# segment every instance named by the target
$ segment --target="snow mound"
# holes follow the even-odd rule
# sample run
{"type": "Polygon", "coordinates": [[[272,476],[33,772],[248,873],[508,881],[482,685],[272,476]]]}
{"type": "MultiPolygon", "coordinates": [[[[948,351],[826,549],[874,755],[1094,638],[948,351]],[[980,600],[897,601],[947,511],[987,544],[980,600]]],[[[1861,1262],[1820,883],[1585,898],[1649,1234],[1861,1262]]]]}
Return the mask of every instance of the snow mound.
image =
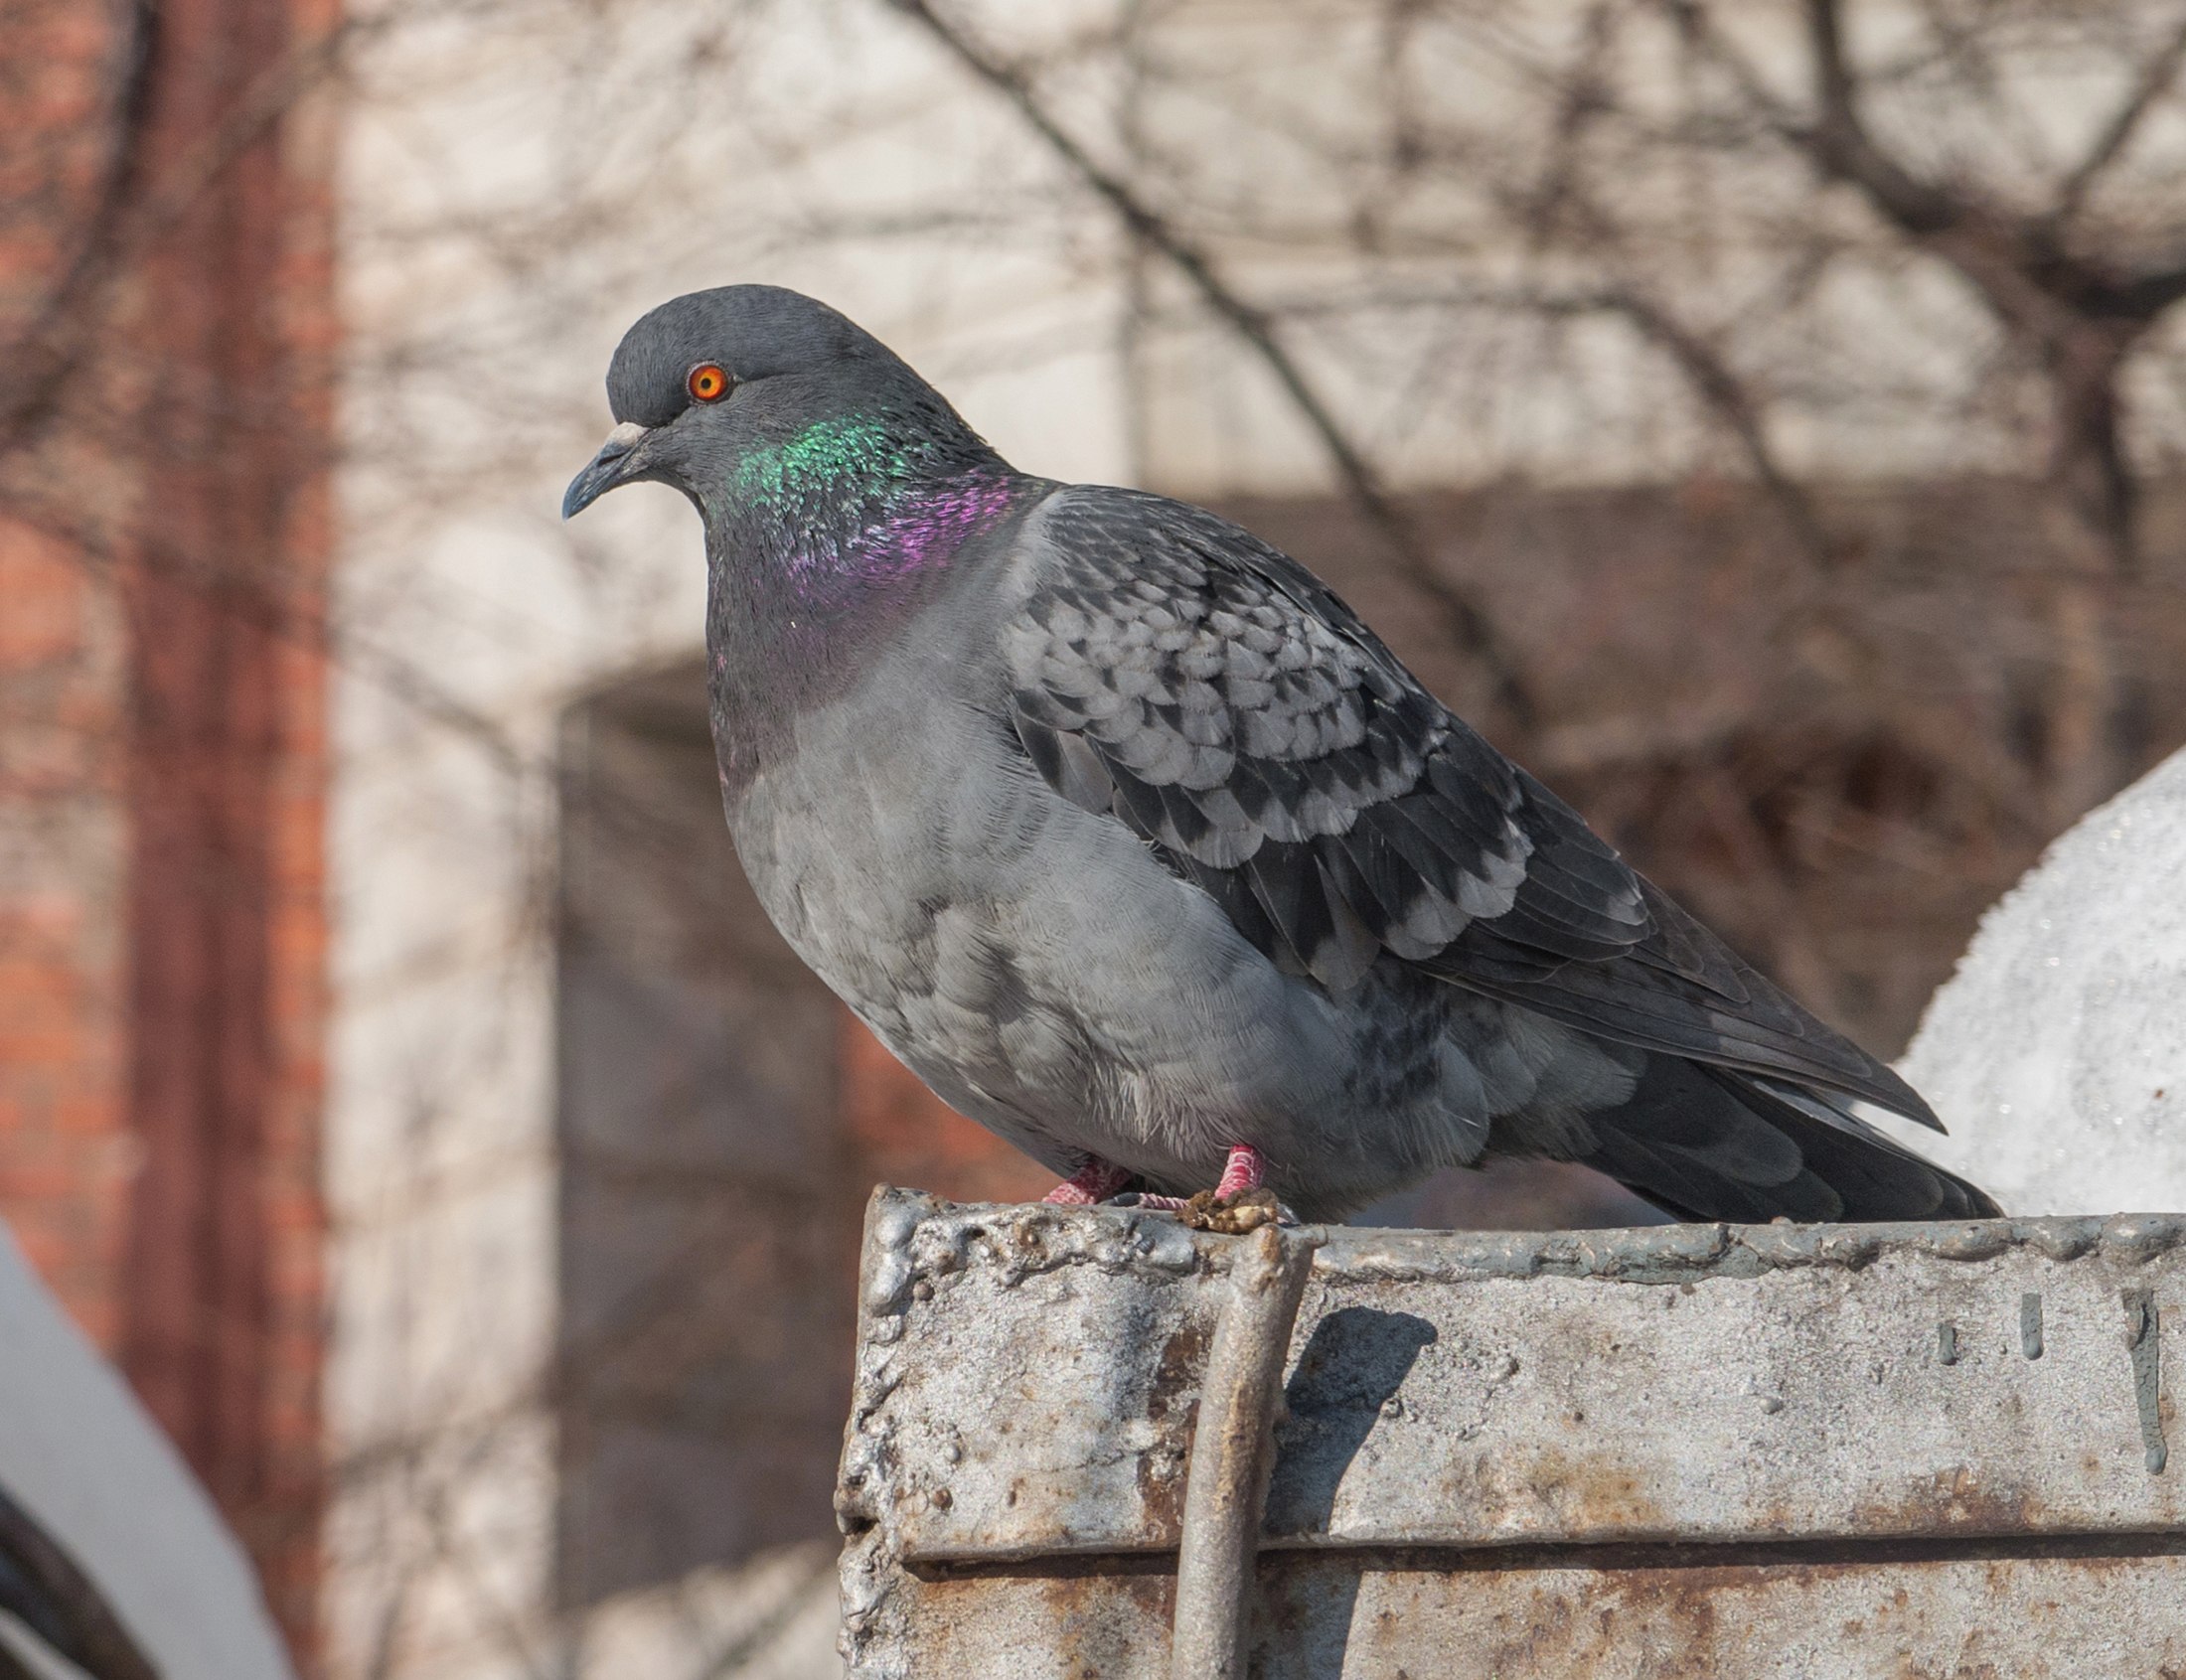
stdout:
{"type": "Polygon", "coordinates": [[[1952,1134],[1947,1140],[1910,1127],[1892,1129],[1925,1153],[1983,1184],[2014,1216],[2186,1210],[2186,752],[2180,752],[2072,829],[1984,919],[1953,977],[1934,996],[1900,1070],[1929,1098],[1952,1134]]]}

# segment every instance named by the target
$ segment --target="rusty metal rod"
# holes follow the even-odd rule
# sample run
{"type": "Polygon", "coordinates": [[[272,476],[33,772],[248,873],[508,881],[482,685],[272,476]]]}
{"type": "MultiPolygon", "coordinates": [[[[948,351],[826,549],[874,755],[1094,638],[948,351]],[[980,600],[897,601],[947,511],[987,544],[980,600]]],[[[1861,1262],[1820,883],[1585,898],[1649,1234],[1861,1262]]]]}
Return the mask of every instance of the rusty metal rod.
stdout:
{"type": "Polygon", "coordinates": [[[1239,1241],[1232,1264],[1230,1297],[1218,1319],[1208,1360],[1188,1462],[1177,1570],[1170,1680],[1244,1680],[1248,1645],[1248,1610],[1265,1500],[1272,1466],[1275,1406],[1288,1348],[1318,1241],[1300,1232],[1266,1224],[1239,1241]]]}

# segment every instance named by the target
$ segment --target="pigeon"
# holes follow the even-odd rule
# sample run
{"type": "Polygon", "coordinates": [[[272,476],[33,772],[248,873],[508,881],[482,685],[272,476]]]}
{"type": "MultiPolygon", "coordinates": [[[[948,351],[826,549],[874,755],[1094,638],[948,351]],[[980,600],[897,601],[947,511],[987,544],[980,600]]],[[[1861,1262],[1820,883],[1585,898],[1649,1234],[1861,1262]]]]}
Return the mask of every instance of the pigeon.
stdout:
{"type": "Polygon", "coordinates": [[[710,721],[727,824],[759,901],[793,949],[938,1097],[1057,1172],[1056,1200],[1224,1208],[1267,1199],[1302,1220],[1334,1221],[1443,1167],[1516,1155],[1586,1162],[1681,1220],[1952,1220],[1998,1214],[1991,1198],[1862,1121],[1861,1102],[1942,1130],[1927,1103],[1895,1073],[1809,1014],[1626,862],[1572,809],[1436,699],[1334,593],[1300,563],[1213,512],[1137,490],[1055,482],[1015,470],[904,361],[833,308],[788,289],[735,284],[677,297],[640,318],[615,350],[606,384],[615,427],[563,498],[566,519],[618,485],[655,481],[683,493],[704,527],[710,721]]]}

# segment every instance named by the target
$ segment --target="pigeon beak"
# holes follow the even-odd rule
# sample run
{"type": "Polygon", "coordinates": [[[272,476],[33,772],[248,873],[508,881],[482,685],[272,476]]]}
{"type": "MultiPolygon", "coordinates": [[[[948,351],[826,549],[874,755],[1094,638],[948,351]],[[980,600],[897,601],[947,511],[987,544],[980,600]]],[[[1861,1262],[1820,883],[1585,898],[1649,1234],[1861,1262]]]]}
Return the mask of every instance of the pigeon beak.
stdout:
{"type": "Polygon", "coordinates": [[[615,426],[593,459],[570,483],[562,500],[561,513],[564,520],[572,518],[608,491],[628,481],[640,465],[633,459],[652,430],[634,421],[624,421],[615,426]]]}

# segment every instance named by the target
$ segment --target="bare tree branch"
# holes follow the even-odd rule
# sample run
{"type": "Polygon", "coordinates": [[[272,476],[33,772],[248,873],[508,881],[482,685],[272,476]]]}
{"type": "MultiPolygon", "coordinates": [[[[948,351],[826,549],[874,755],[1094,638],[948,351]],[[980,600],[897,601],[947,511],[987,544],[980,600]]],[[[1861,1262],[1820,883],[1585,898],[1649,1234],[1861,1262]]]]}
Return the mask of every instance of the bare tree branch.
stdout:
{"type": "Polygon", "coordinates": [[[1991,32],[1985,30],[1986,14],[1958,15],[1950,0],[1919,0],[1920,14],[1941,50],[1942,61],[1952,66],[2003,133],[2008,135],[2028,171],[2045,171],[2052,166],[2038,135],[2018,102],[2011,97],[2003,71],[1992,50],[1991,32]]]}
{"type": "Polygon", "coordinates": [[[2115,313],[2126,320],[2150,322],[2186,297],[2186,258],[2150,268],[2118,284],[2115,290],[2115,313]]]}
{"type": "Polygon", "coordinates": [[[1401,510],[1386,493],[1368,460],[1278,335],[1267,312],[1248,301],[1220,275],[1210,257],[1143,200],[1123,178],[1102,166],[1059,122],[1039,98],[1028,77],[936,13],[927,0],[889,0],[920,25],[963,66],[1004,96],[1079,181],[1106,203],[1130,232],[1171,263],[1214,313],[1256,353],[1322,442],[1353,502],[1381,534],[1411,584],[1441,609],[1461,648],[1487,672],[1492,699],[1519,727],[1529,727],[1537,717],[1537,705],[1517,662],[1472,594],[1446,576],[1401,510]]]}
{"type": "Polygon", "coordinates": [[[1927,240],[1962,221],[1963,207],[1942,190],[1917,178],[1875,141],[1859,111],[1856,81],[1843,48],[1839,0],[1803,0],[1815,74],[1816,113],[1802,116],[1774,92],[1755,67],[1716,26],[1712,13],[1700,0],[1658,0],[1693,49],[1731,76],[1749,103],[1783,139],[1806,154],[1829,176],[1859,188],[1879,213],[1905,232],[1927,240]]]}
{"type": "MultiPolygon", "coordinates": [[[[367,625],[336,623],[325,601],[315,593],[286,586],[282,576],[195,556],[179,559],[156,548],[133,556],[137,566],[182,576],[194,590],[221,595],[227,610],[303,652],[340,661],[344,667],[423,718],[472,743],[501,772],[515,779],[539,767],[517,744],[506,726],[469,703],[420,663],[383,642],[367,625]]],[[[95,529],[67,507],[0,486],[9,518],[58,540],[74,562],[111,586],[115,567],[110,535],[95,529]]]]}
{"type": "Polygon", "coordinates": [[[793,1621],[810,1606],[812,1591],[839,1569],[832,1549],[823,1544],[816,1546],[811,1561],[779,1592],[775,1603],[749,1626],[709,1656],[692,1680],[729,1680],[748,1671],[774,1646],[793,1621]]]}
{"type": "MultiPolygon", "coordinates": [[[[1670,361],[1695,396],[1739,446],[1753,474],[1787,526],[1807,561],[1817,570],[1831,570],[1841,558],[1839,546],[1830,536],[1809,493],[1780,461],[1768,434],[1763,408],[1748,383],[1716,345],[1633,281],[1586,291],[1564,292],[1523,287],[1438,288],[1427,291],[1379,291],[1352,298],[1353,302],[1450,308],[1486,308],[1542,316],[1611,315],[1622,319],[1670,361]]],[[[1284,315],[1310,312],[1303,306],[1281,310],[1284,315]]]]}
{"type": "MultiPolygon", "coordinates": [[[[0,388],[0,455],[25,447],[51,416],[95,336],[109,283],[180,221],[229,165],[269,133],[282,116],[338,63],[343,50],[359,35],[387,28],[392,16],[385,13],[368,23],[353,18],[298,44],[250,83],[204,137],[155,179],[147,180],[137,153],[143,134],[140,85],[128,96],[132,127],[125,160],[112,172],[100,215],[51,304],[0,359],[13,376],[0,388]]],[[[140,51],[148,58],[151,38],[145,36],[140,51]]],[[[143,17],[153,15],[146,0],[143,17]]]]}
{"type": "Polygon", "coordinates": [[[1612,288],[1591,300],[1604,310],[1620,315],[1672,360],[1697,395],[1737,441],[1749,465],[1811,565],[1820,570],[1833,569],[1841,555],[1823,528],[1810,496],[1782,466],[1769,439],[1761,410],[1745,382],[1709,342],[1644,294],[1629,288],[1612,288]]]}
{"type": "Polygon", "coordinates": [[[2052,420],[2049,475],[2083,534],[2076,543],[2123,573],[2136,565],[2136,486],[2124,457],[2122,368],[2136,341],[2162,312],[2186,296],[2186,258],[2137,268],[2067,248],[2059,231],[2186,63],[2186,18],[2144,66],[2132,90],[2066,187],[2056,211],[2039,216],[2010,212],[1972,187],[1923,180],[1876,141],[1860,110],[1859,79],[1845,43],[1843,0],[1802,0],[1811,63],[1813,117],[1806,118],[1787,107],[1719,27],[1703,0],[1658,0],[1696,52],[1723,71],[1768,124],[1827,176],[1857,189],[1875,213],[1917,247],[1949,263],[1978,291],[2046,380],[2052,420]]]}
{"type": "Polygon", "coordinates": [[[2122,148],[2186,63],[2186,19],[2139,78],[2135,89],[2067,188],[2060,208],[2038,217],[2019,216],[1977,198],[1971,189],[1948,187],[1920,178],[1882,147],[1858,110],[1858,82],[1843,42],[1841,0],[1804,0],[1814,74],[1816,115],[1804,118],[1774,93],[1753,66],[1722,33],[1701,0],[1657,0],[1696,51],[1731,76],[1743,96],[1782,139],[1806,154],[1827,176],[1855,187],[1882,218],[1921,246],[1954,265],[2005,319],[2048,336],[2080,317],[2145,324],[2186,296],[2186,254],[2137,269],[2089,259],[2060,244],[2057,229],[2122,148]]]}
{"type": "Polygon", "coordinates": [[[6,385],[0,385],[0,453],[14,447],[43,423],[58,401],[80,347],[85,303],[115,266],[117,230],[134,193],[142,162],[140,150],[145,129],[157,15],[152,0],[131,0],[115,52],[110,123],[113,128],[92,202],[69,256],[59,264],[52,284],[15,340],[0,350],[0,368],[12,372],[6,385]]]}
{"type": "Polygon", "coordinates": [[[2064,182],[2048,219],[2055,225],[2067,224],[2078,214],[2103,175],[2128,148],[2144,120],[2171,87],[2186,60],[2186,11],[2182,11],[2164,45],[2147,61],[2129,92],[2080,164],[2064,182]]]}

